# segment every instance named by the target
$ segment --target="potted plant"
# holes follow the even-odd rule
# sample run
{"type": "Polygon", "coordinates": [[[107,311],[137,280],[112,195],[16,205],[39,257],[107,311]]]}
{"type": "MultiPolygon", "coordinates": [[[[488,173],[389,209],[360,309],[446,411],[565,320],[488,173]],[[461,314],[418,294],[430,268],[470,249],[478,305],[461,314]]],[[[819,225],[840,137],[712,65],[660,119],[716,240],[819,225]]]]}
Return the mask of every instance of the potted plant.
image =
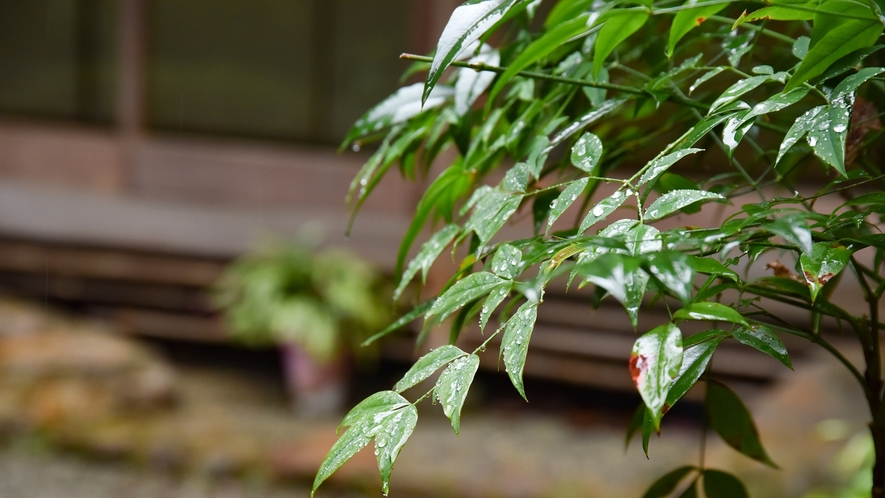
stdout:
{"type": "Polygon", "coordinates": [[[215,286],[213,295],[215,304],[222,310],[228,331],[235,340],[254,346],[275,345],[279,347],[288,388],[296,411],[309,416],[323,415],[338,411],[346,397],[346,380],[350,363],[350,355],[363,341],[367,335],[387,322],[389,305],[379,300],[381,280],[379,272],[368,263],[349,251],[335,248],[319,251],[305,243],[288,244],[273,242],[239,258],[228,267],[215,286]]]}

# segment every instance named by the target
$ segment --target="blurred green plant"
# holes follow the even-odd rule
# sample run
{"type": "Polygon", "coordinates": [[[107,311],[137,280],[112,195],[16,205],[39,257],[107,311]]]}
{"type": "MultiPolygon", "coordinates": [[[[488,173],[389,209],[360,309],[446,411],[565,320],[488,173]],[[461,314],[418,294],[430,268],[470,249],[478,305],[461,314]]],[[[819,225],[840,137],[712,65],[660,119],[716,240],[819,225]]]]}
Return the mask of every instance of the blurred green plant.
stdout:
{"type": "Polygon", "coordinates": [[[344,249],[323,249],[319,251],[305,243],[291,245],[278,242],[273,242],[234,261],[225,271],[213,289],[214,304],[222,311],[230,333],[234,339],[250,345],[297,344],[319,362],[329,362],[343,350],[364,351],[358,347],[366,338],[368,333],[375,331],[389,320],[390,303],[380,299],[385,296],[383,280],[376,269],[358,256],[344,249]]]}

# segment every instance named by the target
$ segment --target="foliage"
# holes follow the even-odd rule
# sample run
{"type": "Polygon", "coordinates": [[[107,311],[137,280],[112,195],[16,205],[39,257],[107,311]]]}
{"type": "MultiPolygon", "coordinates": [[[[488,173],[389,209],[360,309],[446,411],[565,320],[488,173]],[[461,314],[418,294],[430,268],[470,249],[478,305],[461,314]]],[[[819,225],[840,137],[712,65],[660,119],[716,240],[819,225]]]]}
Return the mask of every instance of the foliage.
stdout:
{"type": "MultiPolygon", "coordinates": [[[[628,365],[644,403],[630,429],[643,434],[644,447],[668,410],[696,383],[703,382],[707,416],[714,431],[739,452],[774,467],[758,436],[750,412],[727,386],[711,378],[707,369],[719,343],[734,340],[792,366],[780,334],[799,336],[834,354],[857,379],[869,403],[876,454],[873,496],[885,496],[885,408],[879,347],[879,302],[885,290],[885,236],[879,232],[884,207],[880,111],[885,107],[885,81],[877,43],[883,31],[882,0],[782,0],[735,2],[728,0],[469,0],[455,10],[432,57],[404,55],[415,62],[408,74],[427,71],[426,82],[403,87],[360,119],[343,145],[381,144],[354,180],[349,200],[355,212],[394,163],[407,178],[425,177],[442,150],[454,149],[453,160],[428,183],[397,256],[400,289],[427,271],[446,249],[460,260],[459,269],[440,293],[375,337],[380,337],[424,315],[424,333],[452,316],[451,345],[427,353],[388,395],[388,412],[403,416],[387,430],[387,415],[373,420],[359,406],[348,416],[342,441],[359,440],[360,445],[411,432],[413,405],[429,396],[439,400],[457,432],[461,406],[485,346],[500,335],[502,360],[516,390],[525,397],[522,375],[538,310],[548,286],[555,281],[594,288],[621,303],[635,328],[642,308],[656,306],[669,312],[669,321],[640,332],[628,365]],[[864,354],[865,366],[853,365],[827,342],[826,328],[853,331],[864,354]],[[478,319],[483,329],[496,313],[500,323],[475,352],[456,347],[461,328],[478,319]],[[837,298],[839,285],[861,286],[868,312],[850,313],[837,298]],[[437,370],[443,370],[434,389],[410,403],[400,394],[437,370]],[[519,240],[499,235],[503,226],[529,217],[534,223],[519,240]],[[780,258],[769,263],[775,275],[760,277],[746,270],[765,252],[780,258]],[[680,326],[687,321],[705,324],[708,331],[685,337],[680,326]],[[436,231],[406,264],[420,233],[428,226],[436,231]],[[808,316],[803,322],[778,313],[784,305],[808,316]],[[711,210],[724,211],[724,219],[689,216],[711,210]]],[[[686,496],[746,496],[743,485],[728,473],[701,465],[663,476],[646,496],[668,496],[682,484],[686,496]]],[[[333,448],[315,482],[315,489],[354,448],[341,442],[333,448]]],[[[396,452],[378,453],[385,489],[396,452]]]]}
{"type": "Polygon", "coordinates": [[[252,345],[295,343],[319,361],[331,361],[342,348],[355,348],[367,337],[367,333],[376,330],[388,320],[389,305],[379,300],[381,278],[372,266],[352,253],[341,249],[324,250],[315,254],[315,249],[305,244],[292,245],[273,243],[240,258],[228,267],[215,285],[214,302],[222,310],[230,332],[233,338],[252,345]]]}

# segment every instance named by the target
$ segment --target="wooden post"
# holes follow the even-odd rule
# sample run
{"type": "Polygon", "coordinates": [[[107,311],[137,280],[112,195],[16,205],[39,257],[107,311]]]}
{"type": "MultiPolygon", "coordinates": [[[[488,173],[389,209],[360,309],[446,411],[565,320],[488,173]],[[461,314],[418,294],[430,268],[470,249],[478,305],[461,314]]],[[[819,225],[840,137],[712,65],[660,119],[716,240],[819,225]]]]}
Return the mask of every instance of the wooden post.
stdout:
{"type": "Polygon", "coordinates": [[[120,0],[119,46],[119,89],[117,107],[117,126],[121,137],[121,147],[124,182],[129,186],[139,141],[144,129],[145,122],[146,82],[147,8],[147,0],[120,0]]]}

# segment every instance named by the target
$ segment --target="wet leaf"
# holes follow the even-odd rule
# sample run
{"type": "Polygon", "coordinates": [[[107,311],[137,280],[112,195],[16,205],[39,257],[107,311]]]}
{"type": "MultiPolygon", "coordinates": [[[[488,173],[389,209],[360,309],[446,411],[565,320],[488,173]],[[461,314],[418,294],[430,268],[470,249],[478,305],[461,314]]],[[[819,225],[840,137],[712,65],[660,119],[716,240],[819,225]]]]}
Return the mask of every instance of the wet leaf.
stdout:
{"type": "Polygon", "coordinates": [[[426,281],[426,277],[430,268],[444,249],[460,232],[460,227],[455,224],[450,224],[445,227],[432,236],[428,241],[423,244],[419,252],[410,263],[404,273],[394,294],[394,300],[398,299],[408,284],[420,270],[422,277],[422,284],[426,281]]]}
{"type": "Polygon", "coordinates": [[[657,220],[695,203],[700,201],[713,200],[725,200],[724,196],[708,191],[680,189],[668,192],[663,195],[654,201],[650,207],[646,210],[644,218],[649,221],[657,220]]]}
{"type": "Polygon", "coordinates": [[[460,434],[460,414],[470,386],[480,365],[480,358],[475,354],[471,354],[459,358],[452,362],[441,374],[434,389],[434,395],[440,403],[446,416],[451,420],[452,426],[456,434],[460,434]]]}
{"type": "MultiPolygon", "coordinates": [[[[461,116],[465,115],[476,101],[488,88],[494,80],[495,73],[487,71],[479,71],[468,68],[461,68],[458,72],[458,77],[455,85],[454,104],[456,113],[461,116]]],[[[478,54],[468,61],[472,64],[484,64],[497,67],[500,63],[500,53],[487,45],[483,45],[478,54]]]]}
{"type": "Polygon", "coordinates": [[[705,258],[694,256],[690,256],[688,261],[696,272],[730,279],[735,282],[739,282],[739,277],[737,273],[731,270],[717,260],[710,258],[705,258]]]}
{"type": "Polygon", "coordinates": [[[721,471],[708,469],[703,473],[704,492],[708,498],[750,498],[743,484],[735,476],[721,471]]]}
{"type": "Polygon", "coordinates": [[[799,259],[804,278],[809,288],[811,301],[815,300],[820,291],[829,281],[843,270],[850,260],[851,252],[848,248],[839,244],[824,242],[818,242],[813,245],[813,250],[802,254],[799,259]]]}
{"type": "Polygon", "coordinates": [[[755,105],[748,111],[744,113],[738,113],[729,119],[723,132],[723,141],[730,149],[734,149],[740,142],[750,127],[754,124],[757,117],[782,110],[798,102],[808,94],[811,89],[804,87],[800,87],[785,93],[779,93],[755,105]]]}
{"type": "Polygon", "coordinates": [[[374,438],[384,494],[388,492],[389,479],[393,464],[399,452],[412,432],[417,421],[417,409],[400,395],[392,391],[383,391],[370,396],[351,410],[340,425],[349,427],[328,452],[317,473],[311,493],[311,497],[321,484],[374,438]]]}
{"type": "Polygon", "coordinates": [[[641,28],[649,18],[649,12],[645,11],[612,10],[602,16],[601,21],[605,23],[599,31],[595,42],[593,59],[594,67],[593,72],[594,76],[598,74],[609,54],[627,38],[641,28]]]}
{"type": "Polygon", "coordinates": [[[572,148],[571,155],[571,161],[574,166],[592,175],[598,175],[597,168],[600,159],[603,153],[603,145],[598,136],[588,132],[581,136],[572,148]]]}
{"type": "Polygon", "coordinates": [[[668,473],[657,480],[646,492],[642,498],[665,498],[670,495],[684,478],[696,469],[694,466],[683,466],[668,473]]]}
{"type": "Polygon", "coordinates": [[[604,219],[616,210],[626,201],[628,197],[624,191],[619,190],[608,197],[602,200],[590,210],[582,222],[579,229],[578,233],[582,234],[597,222],[604,219]]]}
{"type": "Polygon", "coordinates": [[[800,140],[805,137],[815,124],[818,115],[825,110],[828,106],[819,106],[811,109],[795,120],[782,142],[779,149],[778,155],[774,164],[778,164],[785,154],[800,140]]]}
{"type": "Polygon", "coordinates": [[[646,263],[644,267],[653,277],[678,298],[685,303],[691,300],[691,295],[693,288],[694,268],[689,264],[688,256],[680,252],[655,252],[647,255],[645,259],[646,263]]]}
{"type": "Polygon", "coordinates": [[[512,383],[522,397],[527,400],[523,382],[523,373],[530,339],[537,317],[538,302],[530,301],[523,304],[507,322],[502,340],[502,352],[505,368],[512,383]]]}
{"type": "MultiPolygon", "coordinates": [[[[677,13],[673,21],[670,29],[667,56],[672,57],[676,44],[688,33],[693,29],[701,25],[709,17],[716,14],[725,8],[727,4],[724,3],[715,5],[709,5],[682,10],[677,13]]],[[[699,0],[689,0],[682,6],[690,6],[699,3],[699,0]]]]}
{"type": "Polygon", "coordinates": [[[529,183],[531,171],[529,165],[526,163],[522,162],[515,165],[507,171],[501,185],[501,190],[517,193],[524,193],[529,183]]]}
{"type": "Polygon", "coordinates": [[[751,91],[771,79],[770,75],[761,75],[747,78],[737,82],[723,92],[710,106],[709,114],[714,114],[717,110],[730,103],[735,101],[741,96],[751,91]]]}
{"type": "Polygon", "coordinates": [[[882,73],[885,69],[880,67],[870,67],[861,69],[856,73],[847,77],[836,86],[831,95],[831,100],[835,101],[848,96],[853,93],[864,83],[870,79],[882,73]]]}
{"type": "Polygon", "coordinates": [[[480,239],[480,245],[486,245],[491,239],[504,225],[518,208],[522,200],[522,195],[508,193],[495,189],[488,189],[476,203],[471,216],[464,226],[464,232],[474,231],[480,239]]]}
{"type": "Polygon", "coordinates": [[[629,363],[631,375],[636,386],[652,417],[655,429],[659,431],[660,423],[670,386],[679,373],[683,359],[682,336],[680,329],[671,323],[656,328],[643,335],[635,342],[629,363]]]}
{"type": "Polygon", "coordinates": [[[707,81],[711,79],[725,70],[725,67],[719,66],[711,69],[701,76],[690,86],[689,90],[689,94],[693,93],[697,88],[707,81]]]}
{"type": "Polygon", "coordinates": [[[833,100],[824,111],[818,114],[813,125],[807,134],[807,141],[817,155],[844,176],[846,175],[845,162],[845,145],[850,119],[851,109],[854,103],[854,94],[850,93],[833,100]]]}
{"type": "Polygon", "coordinates": [[[507,284],[495,288],[491,291],[481,307],[479,322],[481,331],[482,329],[483,331],[491,315],[495,310],[508,296],[512,289],[513,285],[511,284],[507,284]]]}
{"type": "Polygon", "coordinates": [[[449,86],[440,86],[431,93],[427,93],[422,106],[422,85],[418,83],[400,89],[383,101],[371,109],[356,122],[349,132],[344,144],[346,146],[358,138],[381,130],[389,126],[402,123],[426,110],[440,106],[452,98],[455,92],[454,88],[449,86]]]}
{"type": "Polygon", "coordinates": [[[718,333],[712,339],[698,344],[684,350],[682,364],[678,376],[673,382],[668,393],[665,406],[668,411],[671,408],[695,385],[697,381],[704,373],[714,353],[716,348],[726,336],[722,331],[714,331],[718,333]]]}
{"type": "Polygon", "coordinates": [[[725,385],[715,381],[708,381],[705,405],[710,425],[723,439],[730,446],[747,456],[777,469],[763,448],[750,413],[734,392],[725,385]]]}
{"type": "Polygon", "coordinates": [[[792,52],[794,56],[801,60],[805,58],[809,50],[810,38],[806,36],[799,36],[794,43],[792,48],[792,52]]]}
{"type": "Polygon", "coordinates": [[[712,329],[707,331],[699,332],[683,339],[683,345],[686,350],[696,345],[709,341],[727,338],[730,334],[720,329],[712,329]]]}
{"type": "Polygon", "coordinates": [[[432,350],[419,359],[415,363],[397,384],[395,385],[394,390],[400,393],[424,381],[440,368],[456,359],[468,354],[453,345],[445,345],[432,350]]]}
{"type": "Polygon", "coordinates": [[[812,36],[808,53],[789,81],[785,89],[790,90],[823,73],[836,61],[854,51],[874,44],[882,32],[883,27],[876,15],[867,7],[859,3],[848,0],[828,0],[821,3],[818,13],[814,16],[812,36]],[[865,19],[848,18],[830,14],[826,12],[836,12],[860,17],[865,19]]]}
{"type": "Polygon", "coordinates": [[[586,188],[589,182],[589,178],[584,178],[571,182],[551,204],[547,226],[548,231],[558,219],[581,195],[586,188]]]}
{"type": "Polygon", "coordinates": [[[748,327],[739,327],[733,332],[732,336],[739,342],[754,348],[773,357],[786,366],[791,369],[793,368],[786,348],[777,335],[769,328],[763,325],[752,325],[748,327]]]}
{"type": "Polygon", "coordinates": [[[674,318],[686,320],[721,321],[745,325],[749,325],[740,313],[732,308],[719,303],[711,302],[698,302],[681,309],[674,314],[674,318]]]}
{"type": "Polygon", "coordinates": [[[678,161],[687,156],[705,150],[696,148],[685,148],[656,159],[652,161],[645,167],[645,171],[636,186],[641,186],[647,183],[655,181],[673,165],[678,161]]]}
{"type": "Polygon", "coordinates": [[[429,312],[427,312],[426,320],[433,316],[438,316],[438,320],[442,321],[452,313],[463,306],[487,294],[493,289],[509,282],[489,272],[484,271],[471,274],[456,283],[437,298],[429,312]]]}
{"type": "Polygon", "coordinates": [[[589,111],[571,123],[558,133],[549,143],[549,146],[544,150],[549,151],[576,133],[606,116],[616,110],[628,100],[627,98],[620,98],[616,99],[609,99],[597,106],[595,106],[589,111]]]}
{"type": "Polygon", "coordinates": [[[786,241],[795,245],[800,249],[802,253],[812,253],[812,235],[802,214],[798,215],[788,215],[764,224],[765,228],[772,233],[779,235],[785,239],[786,241]]]}
{"type": "MultiPolygon", "coordinates": [[[[775,20],[779,21],[798,20],[812,20],[814,15],[813,10],[819,2],[815,1],[809,2],[805,0],[779,0],[770,2],[770,6],[759,9],[748,15],[741,22],[754,22],[760,20],[775,20]],[[790,7],[792,5],[803,7],[809,10],[802,10],[790,7]]],[[[734,23],[736,27],[740,23],[734,23]]]]}
{"type": "Polygon", "coordinates": [[[638,311],[650,276],[640,268],[638,259],[618,254],[607,253],[587,262],[580,262],[572,271],[584,280],[592,283],[604,289],[613,297],[623,305],[635,327],[637,323],[638,311]]]}
{"type": "Polygon", "coordinates": [[[421,96],[421,103],[426,104],[431,97],[432,93],[444,70],[458,57],[461,52],[480,38],[486,31],[497,23],[518,0],[468,0],[454,10],[437,44],[436,50],[421,96]]]}
{"type": "Polygon", "coordinates": [[[490,263],[490,270],[499,277],[507,279],[513,279],[521,272],[522,252],[515,247],[509,244],[501,244],[498,248],[490,263]]]}

